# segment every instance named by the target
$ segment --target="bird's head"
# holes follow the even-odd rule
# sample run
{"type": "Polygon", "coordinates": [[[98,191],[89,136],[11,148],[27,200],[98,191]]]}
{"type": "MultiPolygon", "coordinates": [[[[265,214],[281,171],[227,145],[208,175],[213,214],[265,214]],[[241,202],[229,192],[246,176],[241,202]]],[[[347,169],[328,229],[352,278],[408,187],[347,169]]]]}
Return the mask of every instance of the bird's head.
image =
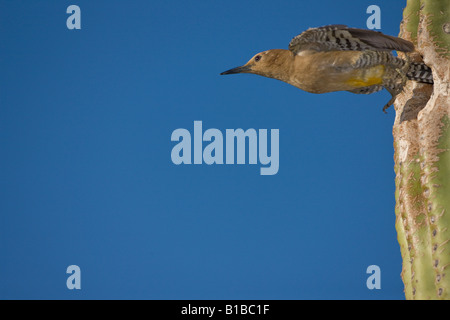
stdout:
{"type": "Polygon", "coordinates": [[[277,78],[277,74],[282,71],[284,63],[287,57],[292,57],[292,53],[288,50],[278,49],[273,49],[271,50],[263,51],[253,56],[245,65],[234,68],[221,73],[221,75],[243,73],[250,73],[272,78],[277,78]]]}

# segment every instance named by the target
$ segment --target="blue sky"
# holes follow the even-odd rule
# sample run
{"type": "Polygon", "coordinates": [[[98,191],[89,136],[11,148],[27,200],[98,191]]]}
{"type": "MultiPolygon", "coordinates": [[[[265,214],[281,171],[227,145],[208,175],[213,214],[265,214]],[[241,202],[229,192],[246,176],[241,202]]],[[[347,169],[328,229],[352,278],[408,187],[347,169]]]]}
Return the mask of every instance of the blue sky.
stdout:
{"type": "Polygon", "coordinates": [[[253,75],[219,76],[220,72],[244,64],[254,53],[273,48],[287,48],[290,39],[308,28],[330,24],[343,24],[366,29],[367,7],[376,3],[381,9],[381,32],[397,36],[405,1],[262,1],[46,1],[0,1],[0,149],[0,299],[404,299],[400,250],[396,239],[392,126],[395,114],[392,107],[386,116],[381,109],[391,96],[385,91],[366,96],[342,92],[319,95],[307,93],[282,82],[253,75]],[[260,176],[260,165],[173,165],[171,133],[179,127],[192,131],[195,120],[201,120],[205,129],[280,129],[280,166],[277,175],[260,176]],[[81,30],[66,29],[66,8],[73,3],[81,8],[81,30]],[[368,290],[366,268],[372,264],[381,267],[381,290],[368,290]],[[68,290],[66,267],[77,264],[81,270],[81,290],[68,290]]]}

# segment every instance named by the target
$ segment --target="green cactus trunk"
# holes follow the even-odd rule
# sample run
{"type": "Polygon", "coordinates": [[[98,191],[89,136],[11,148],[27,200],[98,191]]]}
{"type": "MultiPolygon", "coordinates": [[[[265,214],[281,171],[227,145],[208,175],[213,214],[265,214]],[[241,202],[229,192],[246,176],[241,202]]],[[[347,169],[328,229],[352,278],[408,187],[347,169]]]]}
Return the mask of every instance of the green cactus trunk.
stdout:
{"type": "Polygon", "coordinates": [[[408,0],[403,15],[400,36],[415,43],[417,52],[411,55],[413,62],[422,60],[433,69],[434,85],[421,84],[410,81],[404,91],[395,101],[396,117],[393,129],[395,156],[396,188],[396,227],[403,260],[402,274],[406,299],[450,299],[450,0],[408,0]]]}

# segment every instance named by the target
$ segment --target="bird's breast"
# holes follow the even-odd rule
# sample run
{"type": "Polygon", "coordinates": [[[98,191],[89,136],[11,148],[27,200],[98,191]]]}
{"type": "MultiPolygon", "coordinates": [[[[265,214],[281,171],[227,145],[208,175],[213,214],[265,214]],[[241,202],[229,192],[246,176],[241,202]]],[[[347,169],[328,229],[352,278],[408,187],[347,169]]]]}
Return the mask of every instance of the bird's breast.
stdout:
{"type": "Polygon", "coordinates": [[[315,93],[324,93],[328,92],[353,90],[357,88],[380,84],[383,82],[383,76],[386,69],[382,64],[367,68],[354,68],[355,63],[361,55],[361,51],[332,51],[330,52],[316,52],[309,55],[297,56],[294,62],[294,67],[291,72],[288,83],[308,92],[315,93]]]}

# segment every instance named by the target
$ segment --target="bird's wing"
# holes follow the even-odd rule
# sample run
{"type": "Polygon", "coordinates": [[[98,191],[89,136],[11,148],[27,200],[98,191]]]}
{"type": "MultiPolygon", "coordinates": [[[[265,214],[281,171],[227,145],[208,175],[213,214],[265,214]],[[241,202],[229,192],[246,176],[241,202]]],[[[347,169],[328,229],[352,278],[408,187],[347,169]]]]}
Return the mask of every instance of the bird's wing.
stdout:
{"type": "Polygon", "coordinates": [[[344,25],[329,25],[316,28],[311,28],[298,35],[292,39],[289,45],[289,50],[296,54],[302,51],[310,50],[317,51],[330,51],[353,50],[359,51],[364,50],[392,51],[393,50],[406,52],[410,52],[414,50],[414,45],[410,42],[400,38],[382,34],[383,33],[371,30],[349,28],[344,25]]]}

